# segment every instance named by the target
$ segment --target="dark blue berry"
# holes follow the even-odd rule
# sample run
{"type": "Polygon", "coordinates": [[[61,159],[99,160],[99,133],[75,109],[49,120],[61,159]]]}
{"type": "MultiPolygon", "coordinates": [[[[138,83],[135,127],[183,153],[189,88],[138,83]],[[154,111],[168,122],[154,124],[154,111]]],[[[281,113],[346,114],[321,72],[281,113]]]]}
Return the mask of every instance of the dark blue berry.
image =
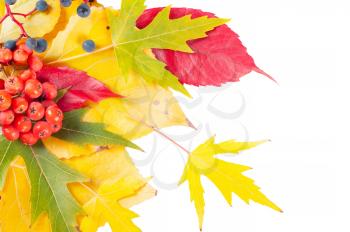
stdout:
{"type": "Polygon", "coordinates": [[[46,11],[48,9],[48,5],[46,1],[44,0],[39,0],[36,4],[36,9],[39,11],[46,11]]]}
{"type": "Polygon", "coordinates": [[[79,16],[84,18],[89,16],[90,15],[90,11],[91,11],[89,6],[87,4],[83,3],[77,8],[77,13],[79,16]]]}
{"type": "Polygon", "coordinates": [[[72,4],[72,0],[60,0],[62,6],[64,7],[68,7],[72,4]]]}
{"type": "Polygon", "coordinates": [[[41,38],[39,39],[37,39],[37,46],[35,47],[35,51],[39,53],[40,53],[44,52],[47,48],[48,45],[46,40],[41,38]]]}
{"type": "Polygon", "coordinates": [[[29,49],[34,50],[36,48],[37,44],[37,40],[33,38],[28,38],[26,41],[26,45],[29,49]]]}
{"type": "Polygon", "coordinates": [[[94,41],[92,40],[85,40],[83,43],[83,49],[87,52],[91,52],[95,50],[96,46],[94,41]]]}
{"type": "Polygon", "coordinates": [[[4,47],[10,49],[10,50],[14,50],[16,47],[16,40],[9,40],[5,42],[4,47]]]}
{"type": "Polygon", "coordinates": [[[6,4],[10,5],[14,5],[16,2],[16,0],[5,0],[6,4]]]}

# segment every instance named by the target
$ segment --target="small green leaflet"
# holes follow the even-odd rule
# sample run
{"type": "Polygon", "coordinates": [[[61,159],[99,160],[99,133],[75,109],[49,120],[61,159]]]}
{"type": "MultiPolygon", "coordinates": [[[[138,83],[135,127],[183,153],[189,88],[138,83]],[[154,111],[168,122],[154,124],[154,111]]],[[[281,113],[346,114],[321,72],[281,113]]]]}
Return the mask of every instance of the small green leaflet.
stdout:
{"type": "Polygon", "coordinates": [[[212,18],[205,16],[194,19],[191,19],[191,14],[178,19],[169,20],[170,11],[170,7],[164,8],[147,27],[141,30],[137,29],[135,25],[138,18],[146,8],[145,4],[145,0],[123,0],[120,12],[118,16],[109,8],[108,13],[111,26],[113,44],[117,60],[124,76],[126,76],[132,72],[136,72],[148,81],[156,83],[164,87],[170,87],[188,96],[189,94],[182,84],[178,80],[175,76],[165,69],[166,65],[146,54],[147,50],[152,48],[167,49],[189,53],[193,52],[186,41],[207,37],[206,32],[213,30],[216,27],[228,22],[228,19],[212,18]]]}
{"type": "Polygon", "coordinates": [[[31,184],[31,195],[32,221],[34,222],[40,214],[47,212],[51,223],[52,232],[76,232],[76,220],[75,220],[77,213],[81,211],[80,207],[67,188],[68,183],[85,181],[86,179],[77,172],[73,170],[60,161],[53,155],[47,151],[41,142],[38,142],[37,145],[31,147],[23,145],[20,141],[13,142],[7,141],[4,137],[0,137],[0,188],[3,188],[9,165],[18,155],[22,157],[26,164],[31,184]]]}
{"type": "Polygon", "coordinates": [[[86,109],[80,109],[71,111],[64,114],[64,118],[62,128],[59,132],[53,135],[53,137],[79,144],[91,144],[100,146],[113,145],[120,145],[140,150],[143,150],[137,146],[137,145],[122,137],[113,133],[106,131],[104,124],[100,123],[92,123],[82,121],[83,117],[87,111],[86,109]]]}

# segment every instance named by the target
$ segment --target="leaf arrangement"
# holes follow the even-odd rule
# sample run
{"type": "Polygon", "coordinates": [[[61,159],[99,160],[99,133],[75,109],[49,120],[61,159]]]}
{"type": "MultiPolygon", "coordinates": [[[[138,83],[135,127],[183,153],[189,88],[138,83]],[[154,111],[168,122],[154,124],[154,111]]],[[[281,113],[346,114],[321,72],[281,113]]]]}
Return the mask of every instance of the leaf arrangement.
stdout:
{"type": "MultiPolygon", "coordinates": [[[[254,71],[273,78],[257,67],[236,34],[225,24],[229,20],[218,18],[213,14],[194,9],[169,7],[146,9],[145,0],[122,0],[121,9],[106,8],[94,1],[46,0],[7,0],[0,3],[0,54],[1,72],[0,81],[5,83],[0,89],[1,93],[10,91],[8,82],[18,75],[21,82],[25,72],[30,74],[39,83],[49,83],[58,90],[52,104],[65,114],[58,131],[50,136],[39,137],[29,145],[14,125],[7,125],[0,111],[3,133],[0,138],[0,231],[51,231],[55,232],[94,231],[108,222],[113,231],[141,231],[132,221],[137,215],[129,208],[155,195],[156,190],[148,184],[148,179],[140,175],[125,148],[142,149],[131,141],[153,132],[166,136],[160,129],[177,125],[192,127],[173,95],[171,89],[190,97],[184,84],[199,86],[219,86],[225,83],[239,81],[242,76],[254,71]],[[9,126],[16,134],[7,135],[9,126]],[[12,139],[15,135],[20,136],[21,140],[12,139]],[[25,54],[25,62],[19,63],[25,54]]],[[[190,197],[197,211],[200,229],[202,229],[205,204],[203,187],[200,177],[206,177],[218,188],[226,200],[231,205],[233,192],[245,202],[254,201],[281,212],[281,209],[264,195],[249,177],[242,175],[249,167],[224,161],[216,156],[222,154],[235,154],[265,142],[240,142],[233,140],[217,143],[213,137],[192,152],[185,150],[189,157],[179,184],[189,182],[190,197]]],[[[44,105],[43,98],[38,96],[34,100],[44,105]]],[[[22,97],[20,90],[13,98],[22,97]]],[[[26,89],[28,80],[22,80],[26,89]]],[[[0,95],[0,105],[5,104],[0,95]]],[[[24,89],[23,99],[28,98],[24,89]]],[[[4,112],[9,110],[6,104],[4,112]]]]}

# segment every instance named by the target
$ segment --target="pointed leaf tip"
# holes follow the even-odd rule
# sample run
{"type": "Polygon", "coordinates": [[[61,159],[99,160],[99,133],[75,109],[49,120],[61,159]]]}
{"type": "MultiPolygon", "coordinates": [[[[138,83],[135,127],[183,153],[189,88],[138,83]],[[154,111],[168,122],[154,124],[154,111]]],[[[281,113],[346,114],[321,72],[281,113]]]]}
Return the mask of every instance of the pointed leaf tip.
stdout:
{"type": "Polygon", "coordinates": [[[267,77],[271,80],[275,82],[277,84],[279,83],[271,76],[264,71],[257,67],[254,69],[254,71],[267,77]]]}

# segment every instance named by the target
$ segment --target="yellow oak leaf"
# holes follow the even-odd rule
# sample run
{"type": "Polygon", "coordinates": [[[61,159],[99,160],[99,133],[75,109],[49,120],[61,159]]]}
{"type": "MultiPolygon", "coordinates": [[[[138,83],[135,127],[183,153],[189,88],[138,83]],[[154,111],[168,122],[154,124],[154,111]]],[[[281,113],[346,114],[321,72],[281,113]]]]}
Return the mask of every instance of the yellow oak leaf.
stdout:
{"type": "Polygon", "coordinates": [[[214,136],[193,151],[190,155],[179,184],[181,184],[188,180],[189,184],[191,200],[192,202],[193,200],[198,216],[199,225],[202,230],[205,204],[204,197],[204,190],[201,181],[201,176],[206,176],[220,191],[228,203],[228,204],[232,205],[232,193],[234,193],[248,204],[253,201],[269,207],[275,210],[282,212],[282,211],[277,205],[272,202],[262,193],[260,191],[259,187],[255,185],[253,180],[243,175],[242,173],[252,168],[246,166],[227,162],[217,158],[216,155],[221,154],[236,154],[244,150],[252,148],[266,141],[254,142],[238,142],[234,140],[230,140],[222,143],[215,144],[215,138],[214,136]]]}
{"type": "Polygon", "coordinates": [[[0,231],[6,232],[7,231],[30,232],[47,232],[51,231],[50,226],[50,222],[46,214],[41,215],[35,223],[31,223],[30,191],[29,177],[27,175],[27,174],[23,159],[19,158],[12,163],[8,171],[5,185],[2,191],[0,191],[0,231]]]}
{"type": "Polygon", "coordinates": [[[128,155],[122,147],[113,147],[110,149],[103,150],[93,155],[74,158],[64,161],[69,165],[90,179],[89,183],[75,183],[70,185],[70,190],[78,201],[82,206],[86,214],[80,218],[80,229],[84,232],[96,231],[98,227],[103,225],[108,222],[114,231],[140,231],[132,222],[132,218],[138,216],[127,208],[129,207],[156,195],[154,189],[151,189],[146,180],[141,176],[128,155]]]}
{"type": "MultiPolygon", "coordinates": [[[[38,11],[31,15],[25,18],[21,16],[15,16],[18,21],[23,24],[23,26],[29,36],[34,37],[41,37],[48,33],[52,31],[58,21],[60,14],[61,10],[60,1],[54,0],[46,0],[49,6],[48,10],[44,12],[40,12],[38,11]]],[[[0,35],[0,41],[2,42],[6,41],[10,39],[16,39],[20,37],[21,32],[18,26],[8,17],[2,24],[0,35]]],[[[26,14],[34,9],[36,4],[37,0],[17,0],[16,4],[9,6],[13,12],[26,14]]]]}

